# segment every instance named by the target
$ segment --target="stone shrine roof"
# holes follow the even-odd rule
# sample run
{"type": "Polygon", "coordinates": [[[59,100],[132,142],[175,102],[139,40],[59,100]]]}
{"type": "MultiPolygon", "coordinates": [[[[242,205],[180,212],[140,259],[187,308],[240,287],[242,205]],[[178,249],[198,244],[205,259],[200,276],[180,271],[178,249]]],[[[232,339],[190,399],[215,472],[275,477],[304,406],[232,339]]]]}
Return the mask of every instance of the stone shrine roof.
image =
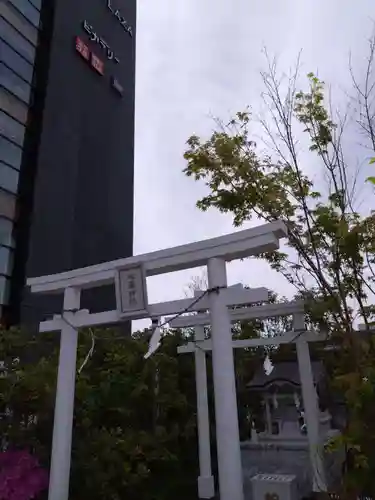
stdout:
{"type": "MultiPolygon", "coordinates": [[[[299,371],[297,362],[279,362],[274,364],[274,368],[270,375],[266,375],[262,366],[258,369],[250,383],[246,386],[250,389],[263,390],[269,389],[268,388],[273,385],[277,385],[281,383],[288,383],[297,387],[301,385],[299,371]]],[[[319,361],[312,361],[312,368],[314,383],[317,384],[321,381],[324,375],[324,369],[323,364],[319,361]]]]}

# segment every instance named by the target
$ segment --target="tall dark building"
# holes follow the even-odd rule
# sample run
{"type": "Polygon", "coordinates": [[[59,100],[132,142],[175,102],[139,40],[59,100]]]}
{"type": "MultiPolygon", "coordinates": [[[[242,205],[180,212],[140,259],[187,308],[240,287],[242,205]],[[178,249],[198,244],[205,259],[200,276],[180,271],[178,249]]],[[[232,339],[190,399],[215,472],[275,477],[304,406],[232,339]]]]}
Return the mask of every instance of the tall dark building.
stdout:
{"type": "MultiPolygon", "coordinates": [[[[51,274],[131,255],[133,243],[133,173],[136,0],[4,0],[0,1],[0,299],[3,317],[10,323],[18,322],[22,303],[22,314],[28,316],[28,307],[57,308],[57,304],[46,298],[38,299],[38,304],[25,291],[25,278],[51,274]]],[[[93,292],[84,298],[84,305],[96,310],[107,308],[114,299],[111,289],[93,292]]]]}

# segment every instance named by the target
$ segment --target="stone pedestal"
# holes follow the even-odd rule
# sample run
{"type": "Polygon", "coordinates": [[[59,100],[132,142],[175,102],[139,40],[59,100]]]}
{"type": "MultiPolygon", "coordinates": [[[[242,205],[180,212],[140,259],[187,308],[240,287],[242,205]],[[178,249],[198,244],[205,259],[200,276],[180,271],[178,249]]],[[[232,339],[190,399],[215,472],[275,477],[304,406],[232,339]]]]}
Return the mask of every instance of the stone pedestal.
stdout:
{"type": "Polygon", "coordinates": [[[297,500],[297,496],[296,477],[292,475],[268,474],[258,474],[252,478],[251,482],[252,484],[252,491],[253,497],[257,500],[268,498],[276,500],[297,500]]]}
{"type": "MultiPolygon", "coordinates": [[[[292,475],[296,476],[296,486],[297,498],[300,499],[310,495],[312,491],[312,482],[310,461],[308,443],[306,437],[302,436],[295,439],[266,438],[259,437],[258,444],[250,441],[241,443],[242,461],[244,480],[245,500],[259,500],[252,498],[251,479],[258,474],[279,474],[292,475]]],[[[342,459],[339,454],[326,454],[324,458],[326,472],[328,476],[328,482],[331,486],[340,478],[342,459]]],[[[331,431],[332,435],[336,431],[331,431]]]]}

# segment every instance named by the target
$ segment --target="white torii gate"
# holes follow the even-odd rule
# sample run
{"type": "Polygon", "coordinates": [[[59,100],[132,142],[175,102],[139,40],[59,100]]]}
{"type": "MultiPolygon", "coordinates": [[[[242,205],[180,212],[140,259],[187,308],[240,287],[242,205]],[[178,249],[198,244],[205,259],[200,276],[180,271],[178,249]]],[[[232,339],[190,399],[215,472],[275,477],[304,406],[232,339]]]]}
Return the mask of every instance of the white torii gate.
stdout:
{"type": "Polygon", "coordinates": [[[68,500],[75,383],[78,328],[106,324],[114,324],[126,319],[153,318],[184,312],[188,309],[192,311],[209,310],[212,336],[213,376],[214,380],[220,492],[220,500],[243,500],[243,486],[232,344],[228,306],[268,301],[268,291],[264,288],[252,290],[227,289],[226,262],[278,249],[280,239],[288,235],[284,223],[275,222],[220,237],[61,273],[26,280],[32,294],[64,293],[63,312],[52,319],[40,323],[40,331],[61,331],[60,352],[57,381],[49,491],[49,500],[68,500]],[[187,299],[148,305],[145,277],[197,267],[207,265],[209,290],[204,293],[199,301],[187,299]],[[116,283],[117,310],[92,314],[80,308],[80,290],[116,283]]]}
{"type": "MultiPolygon", "coordinates": [[[[232,348],[242,348],[291,343],[296,344],[298,362],[307,428],[310,460],[313,482],[312,486],[314,492],[323,492],[327,491],[323,460],[320,450],[318,405],[314,384],[308,343],[325,340],[327,335],[305,330],[304,317],[304,304],[302,301],[262,305],[229,310],[231,322],[255,319],[262,319],[293,315],[293,330],[277,336],[236,340],[232,340],[232,348]]],[[[210,324],[210,313],[199,313],[195,315],[183,316],[171,320],[169,325],[173,328],[195,327],[195,341],[179,347],[177,352],[181,354],[194,352],[195,358],[197,405],[197,415],[200,474],[198,478],[198,488],[199,498],[209,499],[215,497],[211,463],[209,419],[207,389],[206,356],[205,351],[210,351],[213,345],[210,339],[205,340],[204,327],[210,324]]],[[[202,292],[197,290],[197,297],[202,292]]]]}

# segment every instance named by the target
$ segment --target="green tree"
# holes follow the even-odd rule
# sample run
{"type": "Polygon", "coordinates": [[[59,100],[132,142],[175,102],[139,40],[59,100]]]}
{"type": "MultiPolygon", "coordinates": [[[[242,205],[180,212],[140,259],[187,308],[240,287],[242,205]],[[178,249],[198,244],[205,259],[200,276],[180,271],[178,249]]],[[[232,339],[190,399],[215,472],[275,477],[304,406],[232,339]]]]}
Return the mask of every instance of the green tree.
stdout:
{"type": "MultiPolygon", "coordinates": [[[[181,339],[177,332],[165,337],[162,349],[146,362],[143,358],[147,348],[147,332],[138,333],[134,338],[121,338],[109,329],[80,333],[78,367],[82,362],[91,346],[91,332],[95,337],[94,354],[77,377],[72,456],[71,485],[71,500],[91,497],[95,500],[125,498],[168,500],[176,497],[191,498],[196,493],[197,462],[195,418],[194,368],[192,356],[177,361],[176,348],[181,339]],[[158,375],[156,391],[156,370],[158,375]]],[[[48,468],[52,433],[57,361],[57,352],[53,350],[53,337],[44,335],[33,338],[23,333],[2,331],[0,335],[0,360],[5,360],[3,374],[0,380],[0,397],[2,412],[0,431],[10,447],[31,450],[48,468]],[[44,349],[45,357],[30,360],[30,352],[39,351],[45,342],[50,342],[51,349],[44,349]]]]}
{"type": "MultiPolygon", "coordinates": [[[[168,500],[177,496],[188,499],[196,497],[198,469],[198,458],[196,424],[196,398],[193,354],[177,356],[177,346],[193,337],[193,330],[167,331],[160,350],[146,362],[143,357],[147,349],[148,331],[138,332],[131,338],[120,337],[114,330],[81,331],[77,366],[81,367],[94,339],[95,343],[93,355],[77,375],[76,386],[70,498],[73,500],[88,496],[94,500],[125,498],[168,500]]],[[[4,363],[0,378],[0,432],[10,447],[31,451],[48,469],[50,456],[58,354],[55,334],[32,336],[15,331],[0,331],[0,358],[4,363]]],[[[250,429],[246,416],[249,409],[253,410],[247,387],[255,370],[262,364],[265,354],[262,349],[235,350],[240,427],[242,439],[249,439],[250,429]]],[[[216,468],[215,455],[215,423],[211,356],[207,355],[208,387],[214,473],[216,468]]],[[[264,322],[252,321],[232,325],[234,338],[257,337],[264,328],[264,322]]],[[[276,318],[267,322],[267,329],[275,333],[287,327],[285,321],[276,318]]]]}
{"type": "MultiPolygon", "coordinates": [[[[317,327],[328,330],[341,346],[335,381],[346,395],[349,413],[349,422],[343,439],[355,457],[355,472],[348,474],[347,483],[353,489],[368,488],[373,493],[374,487],[372,478],[375,471],[375,421],[371,412],[365,410],[369,395],[375,358],[373,343],[360,340],[354,325],[359,321],[369,327],[373,316],[375,237],[375,212],[364,215],[355,209],[354,198],[356,178],[350,175],[350,157],[346,157],[345,116],[334,118],[327,102],[324,82],[311,73],[307,75],[307,84],[303,90],[298,90],[299,66],[291,75],[288,82],[279,78],[276,62],[267,57],[268,69],[262,75],[264,90],[262,97],[269,114],[268,118],[256,119],[252,108],[237,113],[227,124],[217,119],[217,128],[207,140],[191,135],[185,156],[187,163],[184,173],[196,180],[204,180],[210,193],[198,201],[197,206],[204,211],[213,207],[224,213],[232,214],[235,227],[255,217],[266,222],[281,220],[287,225],[288,241],[285,249],[261,255],[296,288],[296,295],[306,300],[310,322],[317,327]],[[262,126],[264,134],[262,145],[255,138],[252,128],[255,121],[262,126]],[[309,172],[304,166],[310,157],[315,169],[309,172]],[[328,181],[317,186],[317,176],[328,181]],[[305,140],[306,150],[301,152],[301,144],[305,140]]],[[[372,40],[364,89],[354,81],[364,108],[360,106],[357,122],[370,148],[374,149],[375,106],[371,94],[374,88],[371,71],[374,57],[374,40],[372,40]]]]}

